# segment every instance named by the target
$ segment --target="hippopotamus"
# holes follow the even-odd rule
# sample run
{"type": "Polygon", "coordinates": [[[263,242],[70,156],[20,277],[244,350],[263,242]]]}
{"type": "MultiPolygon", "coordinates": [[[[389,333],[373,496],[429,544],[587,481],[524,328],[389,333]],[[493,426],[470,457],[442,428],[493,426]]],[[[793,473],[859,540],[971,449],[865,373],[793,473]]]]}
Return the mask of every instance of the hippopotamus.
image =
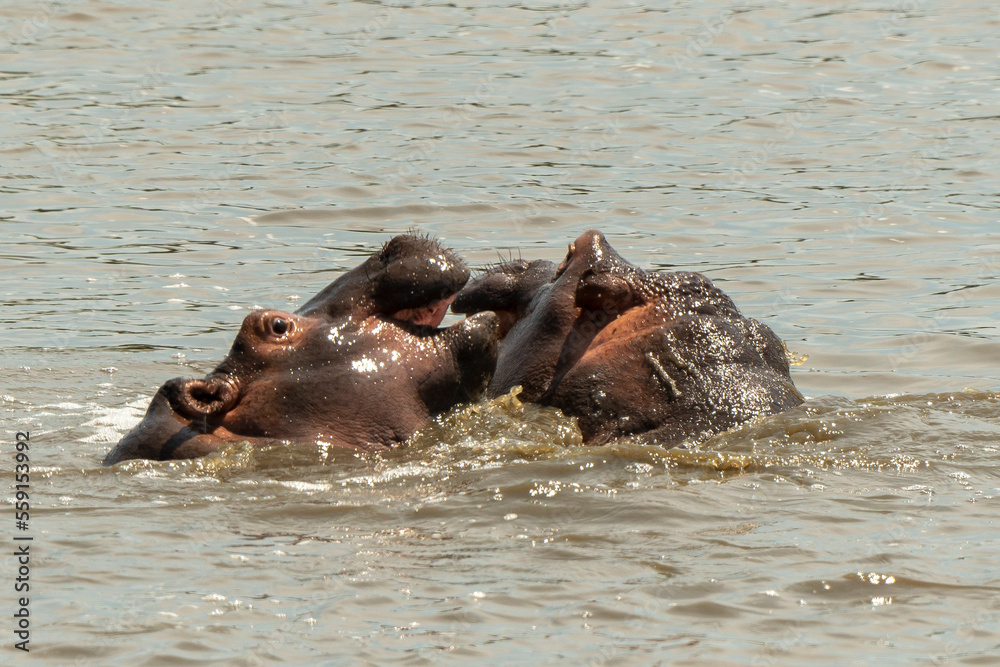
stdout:
{"type": "Polygon", "coordinates": [[[246,441],[263,444],[287,441],[312,441],[361,450],[383,450],[401,444],[433,416],[481,394],[495,366],[499,344],[498,317],[490,312],[472,316],[447,328],[438,328],[455,296],[470,276],[462,260],[431,238],[409,234],[396,236],[358,267],[342,275],[293,313],[273,309],[257,310],[246,316],[226,358],[205,379],[169,379],[155,394],[144,417],[104,459],[105,466],[133,458],[160,460],[201,457],[228,443],[246,441]]]}
{"type": "Polygon", "coordinates": [[[457,313],[497,312],[504,335],[495,372],[486,394],[495,398],[521,386],[521,399],[555,407],[576,418],[586,444],[599,445],[625,436],[666,446],[696,441],[757,416],[777,413],[804,401],[792,382],[783,344],[768,326],[742,315],[730,298],[701,274],[690,272],[657,273],[643,270],[622,258],[598,230],[581,234],[559,266],[547,261],[511,261],[494,266],[465,286],[451,306],[457,313]]]}

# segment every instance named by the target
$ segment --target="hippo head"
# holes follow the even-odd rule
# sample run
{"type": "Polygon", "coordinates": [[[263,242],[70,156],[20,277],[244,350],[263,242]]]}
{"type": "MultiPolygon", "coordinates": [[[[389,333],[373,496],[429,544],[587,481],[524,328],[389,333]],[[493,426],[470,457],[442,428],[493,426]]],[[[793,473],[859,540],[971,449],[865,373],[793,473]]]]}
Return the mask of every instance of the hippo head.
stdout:
{"type": "Polygon", "coordinates": [[[726,429],[755,416],[777,412],[803,401],[792,383],[782,343],[767,326],[742,316],[729,298],[701,274],[684,272],[662,274],[647,272],[623,259],[598,231],[588,231],[571,244],[566,257],[558,267],[549,262],[513,262],[493,267],[462,290],[452,306],[457,313],[477,313],[492,308],[508,326],[488,393],[495,397],[520,384],[524,399],[557,407],[577,418],[586,443],[598,444],[619,436],[640,435],[666,445],[726,429]]]}
{"type": "Polygon", "coordinates": [[[493,266],[481,275],[467,288],[462,290],[452,304],[452,310],[457,313],[477,313],[487,311],[494,311],[499,319],[501,337],[505,337],[512,327],[521,320],[538,290],[551,282],[558,268],[554,263],[545,260],[525,261],[520,259],[493,266]]]}
{"type": "Polygon", "coordinates": [[[314,441],[363,450],[385,449],[404,441],[432,416],[458,403],[474,399],[483,390],[495,365],[499,338],[497,319],[493,314],[476,315],[445,329],[438,328],[453,297],[470,276],[462,261],[432,239],[410,235],[396,236],[360,266],[338,278],[294,313],[266,309],[251,312],[245,319],[228,355],[211,374],[202,379],[176,378],[165,383],[155,395],[144,418],[105,459],[106,466],[130,458],[165,459],[200,457],[229,442],[314,441]]]}

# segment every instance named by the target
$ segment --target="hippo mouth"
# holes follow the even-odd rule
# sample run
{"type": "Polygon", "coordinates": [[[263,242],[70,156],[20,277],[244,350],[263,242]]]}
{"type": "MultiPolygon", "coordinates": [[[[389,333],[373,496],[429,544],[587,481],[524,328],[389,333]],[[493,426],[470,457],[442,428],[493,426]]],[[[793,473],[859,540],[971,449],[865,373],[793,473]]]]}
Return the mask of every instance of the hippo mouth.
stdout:
{"type": "Polygon", "coordinates": [[[392,319],[419,326],[438,327],[444,319],[450,305],[456,299],[457,293],[447,297],[433,302],[423,307],[407,308],[396,311],[388,315],[392,319]]]}
{"type": "Polygon", "coordinates": [[[164,384],[153,403],[162,395],[166,404],[160,411],[165,415],[170,415],[170,422],[175,424],[159,458],[186,458],[192,455],[183,452],[195,451],[198,457],[214,450],[226,443],[250,440],[263,442],[273,440],[262,433],[246,433],[241,429],[234,430],[226,424],[231,412],[236,409],[242,397],[240,389],[235,379],[225,374],[214,374],[202,379],[175,378],[164,384]]]}
{"type": "Polygon", "coordinates": [[[223,429],[208,427],[208,417],[203,412],[194,417],[193,412],[211,410],[212,399],[203,392],[227,393],[222,387],[211,388],[211,382],[176,378],[165,383],[155,394],[142,421],[132,429],[104,459],[104,465],[112,465],[124,460],[138,458],[161,460],[180,458],[194,458],[206,455],[227,442],[239,440],[223,429]]]}

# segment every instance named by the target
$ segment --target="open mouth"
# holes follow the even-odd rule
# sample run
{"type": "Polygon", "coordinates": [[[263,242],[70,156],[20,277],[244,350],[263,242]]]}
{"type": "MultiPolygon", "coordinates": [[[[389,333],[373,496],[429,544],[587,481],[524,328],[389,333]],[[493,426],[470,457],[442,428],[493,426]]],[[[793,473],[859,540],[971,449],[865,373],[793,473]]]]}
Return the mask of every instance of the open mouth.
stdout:
{"type": "Polygon", "coordinates": [[[417,308],[412,308],[402,309],[390,315],[393,319],[421,326],[438,327],[443,320],[451,303],[454,301],[457,295],[452,296],[433,302],[429,305],[417,308]]]}

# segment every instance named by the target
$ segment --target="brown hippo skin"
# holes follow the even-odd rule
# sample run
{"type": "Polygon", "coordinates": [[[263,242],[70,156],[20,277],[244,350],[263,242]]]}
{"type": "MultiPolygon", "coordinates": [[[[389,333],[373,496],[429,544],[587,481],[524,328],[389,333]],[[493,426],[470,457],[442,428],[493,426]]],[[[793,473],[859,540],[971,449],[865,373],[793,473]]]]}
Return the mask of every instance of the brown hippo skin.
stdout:
{"type": "Polygon", "coordinates": [[[388,449],[406,440],[430,417],[458,403],[472,400],[483,391],[495,366],[499,343],[498,317],[491,313],[476,315],[445,329],[437,329],[451,301],[470,276],[462,261],[432,239],[405,234],[392,239],[363,264],[337,279],[293,314],[278,310],[258,310],[247,315],[227,357],[206,379],[174,378],[157,391],[144,418],[104,459],[105,466],[133,458],[161,460],[200,457],[227,443],[245,441],[262,444],[285,441],[313,441],[362,450],[388,449]]]}
{"type": "Polygon", "coordinates": [[[699,273],[650,273],[625,261],[598,231],[588,231],[571,244],[566,258],[558,267],[547,261],[513,261],[492,268],[465,287],[451,306],[456,313],[473,313],[494,309],[506,333],[487,394],[494,398],[521,384],[523,399],[556,407],[577,418],[586,444],[601,444],[622,436],[639,436],[641,440],[669,446],[728,429],[756,416],[779,412],[804,401],[791,380],[783,344],[767,326],[741,315],[730,298],[699,273]]]}

